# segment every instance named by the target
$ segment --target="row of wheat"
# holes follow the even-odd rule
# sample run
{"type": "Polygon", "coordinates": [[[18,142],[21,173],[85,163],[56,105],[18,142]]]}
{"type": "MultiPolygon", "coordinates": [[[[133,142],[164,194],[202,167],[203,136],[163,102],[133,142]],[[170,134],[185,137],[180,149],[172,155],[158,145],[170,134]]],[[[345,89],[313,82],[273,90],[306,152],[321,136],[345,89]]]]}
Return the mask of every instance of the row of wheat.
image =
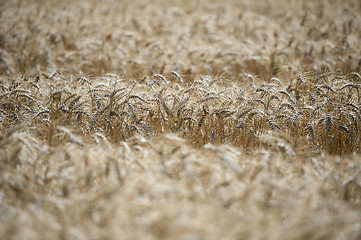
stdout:
{"type": "Polygon", "coordinates": [[[74,77],[55,71],[47,74],[30,76],[23,75],[17,78],[3,78],[0,88],[2,131],[24,122],[42,139],[47,141],[50,145],[66,140],[77,140],[80,144],[84,136],[92,136],[95,140],[100,137],[112,142],[123,141],[137,134],[150,138],[163,133],[175,133],[198,147],[208,143],[227,143],[252,149],[260,147],[275,147],[282,151],[289,151],[287,147],[303,149],[320,149],[339,154],[353,152],[360,152],[360,138],[359,133],[360,117],[360,84],[361,78],[359,73],[339,74],[330,72],[319,74],[307,72],[288,79],[286,83],[275,76],[263,82],[251,75],[237,81],[229,80],[226,76],[210,77],[205,76],[198,79],[183,78],[174,71],[166,77],[160,74],[155,74],[136,81],[125,80],[114,74],[107,74],[98,78],[74,77]],[[281,137],[280,142],[266,141],[265,135],[281,137]]]}

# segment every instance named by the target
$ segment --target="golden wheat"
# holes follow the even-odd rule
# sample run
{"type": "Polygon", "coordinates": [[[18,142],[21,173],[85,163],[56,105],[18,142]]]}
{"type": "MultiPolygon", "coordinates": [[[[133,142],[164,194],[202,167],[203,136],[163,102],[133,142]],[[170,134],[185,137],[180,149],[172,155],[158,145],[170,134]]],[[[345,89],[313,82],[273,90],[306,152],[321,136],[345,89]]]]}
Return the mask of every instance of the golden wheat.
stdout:
{"type": "Polygon", "coordinates": [[[31,1],[14,0],[0,2],[0,239],[361,239],[361,140],[359,128],[361,119],[360,72],[361,5],[358,0],[341,1],[233,1],[172,1],[155,0],[151,4],[145,0],[31,1]]]}

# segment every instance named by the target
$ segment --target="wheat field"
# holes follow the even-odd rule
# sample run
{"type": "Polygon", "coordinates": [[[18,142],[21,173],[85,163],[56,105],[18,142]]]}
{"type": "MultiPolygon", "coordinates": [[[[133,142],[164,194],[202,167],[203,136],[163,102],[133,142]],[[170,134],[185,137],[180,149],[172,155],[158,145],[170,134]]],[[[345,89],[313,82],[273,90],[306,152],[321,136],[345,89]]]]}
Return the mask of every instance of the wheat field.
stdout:
{"type": "Polygon", "coordinates": [[[361,2],[357,0],[298,1],[272,0],[214,0],[210,1],[142,0],[64,0],[0,0],[0,239],[8,240],[75,239],[275,239],[361,239],[361,138],[359,128],[361,124],[361,2]]]}

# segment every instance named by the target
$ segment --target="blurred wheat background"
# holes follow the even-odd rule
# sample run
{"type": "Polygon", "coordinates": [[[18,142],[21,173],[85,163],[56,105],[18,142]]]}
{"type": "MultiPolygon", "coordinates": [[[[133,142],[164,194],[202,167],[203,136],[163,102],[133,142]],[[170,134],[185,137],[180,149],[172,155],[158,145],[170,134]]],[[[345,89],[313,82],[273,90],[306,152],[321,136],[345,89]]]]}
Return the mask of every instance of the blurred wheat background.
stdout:
{"type": "Polygon", "coordinates": [[[361,70],[361,2],[357,0],[337,1],[236,0],[190,1],[162,0],[46,1],[0,0],[0,239],[232,239],[361,239],[361,161],[360,112],[361,70]]]}

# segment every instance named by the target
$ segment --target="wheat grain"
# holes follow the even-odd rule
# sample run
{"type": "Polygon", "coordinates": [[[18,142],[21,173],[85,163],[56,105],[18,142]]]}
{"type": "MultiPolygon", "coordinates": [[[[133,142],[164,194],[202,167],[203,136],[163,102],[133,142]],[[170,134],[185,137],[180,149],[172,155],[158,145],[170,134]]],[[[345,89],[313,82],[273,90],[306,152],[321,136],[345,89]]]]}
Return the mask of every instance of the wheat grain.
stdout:
{"type": "Polygon", "coordinates": [[[315,134],[314,136],[314,131],[312,125],[313,124],[307,123],[305,123],[309,132],[310,132],[311,138],[314,139],[315,134]]]}
{"type": "Polygon", "coordinates": [[[339,128],[348,134],[349,138],[351,142],[352,144],[353,142],[353,138],[352,134],[349,129],[348,127],[340,125],[339,128]]]}
{"type": "Polygon", "coordinates": [[[35,119],[39,116],[43,114],[45,114],[51,112],[47,109],[40,111],[34,115],[33,119],[35,119]]]}
{"type": "Polygon", "coordinates": [[[296,102],[294,100],[288,92],[284,90],[281,90],[277,92],[285,95],[286,95],[291,102],[292,103],[296,102]]]}
{"type": "Polygon", "coordinates": [[[87,83],[89,86],[93,84],[85,77],[83,76],[79,77],[77,80],[82,84],[87,83]]]}
{"type": "Polygon", "coordinates": [[[169,85],[169,83],[163,75],[159,74],[155,74],[152,76],[160,78],[166,85],[169,85]]]}
{"type": "Polygon", "coordinates": [[[359,80],[361,81],[361,75],[357,72],[351,72],[350,75],[355,77],[359,80]]]}
{"type": "Polygon", "coordinates": [[[182,78],[177,72],[173,71],[172,70],[171,74],[175,75],[180,82],[183,83],[183,79],[182,78]]]}
{"type": "Polygon", "coordinates": [[[330,114],[326,114],[325,120],[326,122],[326,128],[327,132],[330,132],[331,131],[332,123],[332,119],[330,114]]]}
{"type": "Polygon", "coordinates": [[[351,118],[355,127],[357,133],[359,133],[359,128],[357,120],[357,116],[356,118],[355,114],[351,113],[349,113],[349,115],[351,118]]]}

